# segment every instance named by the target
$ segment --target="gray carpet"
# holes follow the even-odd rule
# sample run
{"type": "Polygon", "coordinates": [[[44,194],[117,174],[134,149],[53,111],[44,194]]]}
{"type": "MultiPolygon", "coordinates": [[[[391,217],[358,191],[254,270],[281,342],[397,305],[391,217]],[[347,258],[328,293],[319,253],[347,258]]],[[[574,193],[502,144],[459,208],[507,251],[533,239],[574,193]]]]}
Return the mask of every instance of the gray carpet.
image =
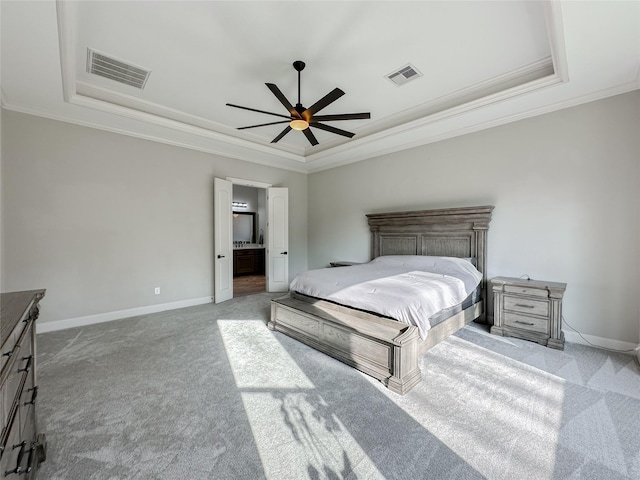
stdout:
{"type": "Polygon", "coordinates": [[[222,305],[204,305],[86,327],[38,335],[39,428],[47,435],[48,457],[39,470],[38,479],[352,479],[640,479],[640,372],[632,357],[568,343],[563,353],[525,341],[489,335],[482,326],[472,325],[432,349],[422,359],[423,382],[404,397],[389,392],[376,381],[267,327],[270,293],[235,299],[222,305]]]}

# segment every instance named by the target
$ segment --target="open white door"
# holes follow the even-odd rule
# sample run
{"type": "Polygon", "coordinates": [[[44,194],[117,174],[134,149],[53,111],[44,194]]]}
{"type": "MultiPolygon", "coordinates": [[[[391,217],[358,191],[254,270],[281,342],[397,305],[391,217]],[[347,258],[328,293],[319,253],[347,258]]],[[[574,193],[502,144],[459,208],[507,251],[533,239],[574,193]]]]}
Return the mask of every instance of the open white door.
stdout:
{"type": "Polygon", "coordinates": [[[266,269],[267,267],[267,288],[269,292],[288,292],[289,284],[288,274],[289,270],[288,261],[288,189],[272,187],[267,189],[267,214],[268,218],[267,233],[267,243],[268,247],[266,269]]]}
{"type": "Polygon", "coordinates": [[[233,298],[233,259],[232,236],[232,183],[223,179],[215,178],[214,181],[214,300],[216,304],[233,298]]]}

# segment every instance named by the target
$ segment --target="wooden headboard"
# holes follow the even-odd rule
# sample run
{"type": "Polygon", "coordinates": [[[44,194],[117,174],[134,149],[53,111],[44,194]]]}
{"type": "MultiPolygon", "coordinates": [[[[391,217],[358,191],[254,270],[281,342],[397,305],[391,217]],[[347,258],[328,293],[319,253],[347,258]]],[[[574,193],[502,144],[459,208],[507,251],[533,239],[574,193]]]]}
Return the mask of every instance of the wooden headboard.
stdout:
{"type": "Polygon", "coordinates": [[[483,292],[486,286],[487,236],[493,206],[468,207],[373,214],[366,214],[372,237],[371,254],[372,259],[382,255],[422,255],[463,257],[472,257],[476,259],[476,267],[483,275],[483,292]]]}

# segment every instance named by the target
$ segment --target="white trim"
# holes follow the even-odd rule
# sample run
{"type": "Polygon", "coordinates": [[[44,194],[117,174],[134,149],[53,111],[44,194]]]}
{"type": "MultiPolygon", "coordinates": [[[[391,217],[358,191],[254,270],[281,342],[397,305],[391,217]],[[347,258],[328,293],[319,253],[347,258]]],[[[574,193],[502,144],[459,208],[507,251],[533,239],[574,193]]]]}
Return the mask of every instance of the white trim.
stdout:
{"type": "Polygon", "coordinates": [[[600,348],[627,351],[627,353],[631,353],[631,351],[638,347],[638,344],[602,337],[586,334],[579,334],[573,331],[563,330],[567,342],[600,348]]]}
{"type": "Polygon", "coordinates": [[[61,330],[70,328],[88,326],[89,325],[127,318],[193,306],[211,303],[212,297],[197,298],[147,306],[86,316],[48,322],[36,322],[36,331],[38,334],[61,330]]]}
{"type": "Polygon", "coordinates": [[[76,23],[76,14],[75,5],[69,2],[57,1],[56,6],[61,72],[61,77],[63,89],[63,97],[65,101],[69,102],[76,90],[75,77],[75,42],[76,32],[75,27],[76,23]]]}
{"type": "MultiPolygon", "coordinates": [[[[351,164],[389,154],[453,138],[526,119],[581,105],[637,90],[640,86],[640,81],[634,81],[604,90],[595,91],[588,94],[554,103],[548,105],[514,114],[493,119],[486,122],[471,125],[453,130],[449,130],[441,134],[424,136],[415,141],[398,143],[385,148],[378,148],[376,152],[366,151],[362,154],[347,156],[333,155],[333,151],[325,157],[312,155],[306,159],[309,163],[306,173],[310,174],[341,166],[351,164]]],[[[353,142],[345,145],[355,149],[358,145],[353,142]]]]}
{"type": "Polygon", "coordinates": [[[234,184],[258,188],[262,188],[264,189],[272,187],[272,184],[250,180],[241,179],[237,178],[230,177],[226,177],[226,180],[234,184]]]}
{"type": "Polygon", "coordinates": [[[176,141],[162,137],[138,132],[127,129],[118,128],[92,122],[82,120],[39,110],[3,103],[2,108],[8,110],[71,124],[118,134],[187,149],[217,155],[223,157],[244,161],[249,163],[265,165],[284,170],[300,173],[308,173],[303,164],[299,167],[284,165],[277,161],[260,158],[252,158],[250,159],[246,156],[214,148],[209,148],[189,142],[176,141]]]}
{"type": "Polygon", "coordinates": [[[554,69],[555,74],[564,82],[569,82],[568,68],[566,51],[565,36],[564,32],[561,6],[561,2],[557,0],[546,0],[544,4],[544,10],[550,48],[553,61],[554,69]]]}
{"type": "MultiPolygon", "coordinates": [[[[362,147],[378,141],[391,135],[413,130],[449,117],[461,115],[492,104],[503,102],[514,97],[566,81],[566,75],[553,74],[555,68],[566,63],[560,7],[554,0],[546,0],[545,15],[550,38],[551,56],[489,80],[453,93],[411,110],[420,117],[388,129],[390,121],[399,121],[398,116],[386,119],[381,123],[373,123],[358,132],[359,138],[346,144],[329,143],[323,147],[308,147],[304,149],[291,147],[264,145],[232,134],[215,123],[141,99],[78,81],[73,75],[75,71],[75,60],[73,40],[75,33],[75,23],[64,17],[75,14],[74,8],[65,8],[62,1],[58,0],[58,21],[64,96],[66,102],[155,125],[233,145],[304,164],[316,160],[325,158],[325,165],[358,147],[362,147]],[[541,76],[538,80],[526,81],[541,76]]],[[[305,168],[306,173],[312,172],[315,167],[305,168]]],[[[407,111],[400,115],[406,118],[407,111]]]]}
{"type": "Polygon", "coordinates": [[[168,117],[163,117],[156,114],[137,110],[103,100],[90,97],[76,93],[69,99],[67,103],[101,111],[115,115],[182,132],[203,137],[268,154],[276,155],[280,157],[305,163],[304,155],[261,144],[215,131],[209,128],[185,123],[183,120],[178,120],[168,117]]]}

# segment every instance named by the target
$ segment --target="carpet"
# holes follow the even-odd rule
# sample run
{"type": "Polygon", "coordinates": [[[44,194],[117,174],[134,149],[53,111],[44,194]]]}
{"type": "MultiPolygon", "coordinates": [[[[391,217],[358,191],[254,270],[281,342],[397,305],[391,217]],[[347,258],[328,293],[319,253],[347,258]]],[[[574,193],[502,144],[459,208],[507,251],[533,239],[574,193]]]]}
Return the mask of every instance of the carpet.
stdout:
{"type": "Polygon", "coordinates": [[[38,473],[39,479],[358,479],[640,479],[640,370],[631,356],[568,343],[562,352],[522,340],[491,336],[484,326],[472,324],[430,350],[420,359],[423,381],[404,397],[393,393],[373,379],[266,326],[273,294],[262,293],[215,305],[204,305],[38,335],[39,429],[47,436],[48,454],[38,473]]]}

